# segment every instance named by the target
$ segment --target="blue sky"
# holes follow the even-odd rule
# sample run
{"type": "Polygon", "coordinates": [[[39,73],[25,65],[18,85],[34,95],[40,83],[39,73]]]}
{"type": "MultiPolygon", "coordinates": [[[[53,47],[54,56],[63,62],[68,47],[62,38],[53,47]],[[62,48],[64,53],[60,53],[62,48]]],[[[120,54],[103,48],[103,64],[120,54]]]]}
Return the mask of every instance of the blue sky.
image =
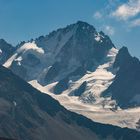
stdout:
{"type": "Polygon", "coordinates": [[[41,35],[45,35],[54,30],[60,27],[64,27],[68,24],[74,23],[79,20],[85,21],[93,25],[98,31],[102,30],[110,36],[115,45],[119,48],[122,46],[127,46],[132,54],[140,58],[140,4],[140,0],[0,0],[0,38],[3,38],[12,44],[16,44],[24,40],[26,41],[40,36],[41,35]]]}

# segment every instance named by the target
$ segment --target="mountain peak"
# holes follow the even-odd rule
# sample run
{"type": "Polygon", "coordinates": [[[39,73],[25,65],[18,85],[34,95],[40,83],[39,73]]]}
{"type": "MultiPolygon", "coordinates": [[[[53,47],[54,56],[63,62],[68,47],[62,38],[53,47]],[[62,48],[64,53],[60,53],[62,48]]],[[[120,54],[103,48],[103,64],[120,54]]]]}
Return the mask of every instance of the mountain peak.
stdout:
{"type": "Polygon", "coordinates": [[[77,25],[86,26],[92,26],[92,27],[94,26],[89,24],[89,23],[82,21],[80,21],[80,20],[76,22],[77,25]]]}
{"type": "Polygon", "coordinates": [[[76,24],[85,24],[90,25],[88,23],[80,20],[78,20],[76,24]]]}
{"type": "Polygon", "coordinates": [[[4,39],[0,39],[0,45],[3,44],[1,45],[5,44],[8,44],[4,39]]]}
{"type": "Polygon", "coordinates": [[[7,42],[3,39],[0,39],[0,42],[7,42]]]}
{"type": "Polygon", "coordinates": [[[21,53],[20,54],[20,58],[18,59],[19,55],[16,55],[12,62],[11,64],[10,62],[10,68],[12,69],[16,69],[17,73],[15,73],[23,78],[27,77],[26,78],[30,80],[37,78],[41,79],[41,83],[46,84],[47,84],[52,81],[62,80],[61,76],[64,71],[67,76],[76,71],[77,69],[82,68],[82,71],[93,71],[93,70],[96,65],[96,63],[100,63],[104,58],[109,51],[110,49],[114,47],[114,45],[110,39],[105,35],[102,32],[101,34],[97,32],[95,28],[91,25],[87,23],[82,21],[78,21],[77,23],[69,25],[63,28],[57,29],[59,30],[54,31],[47,36],[40,36],[39,38],[35,39],[34,44],[30,40],[29,43],[25,46],[29,46],[27,48],[32,48],[31,45],[37,45],[31,51],[30,49],[26,49],[26,52],[22,50],[22,46],[20,47],[19,48],[18,52],[23,52],[21,53]],[[34,71],[36,69],[29,70],[30,65],[34,65],[42,77],[38,77],[38,74],[33,75],[28,73],[38,73],[34,71]],[[23,73],[27,75],[25,76],[24,77],[22,72],[21,67],[24,67],[26,72],[23,73]],[[37,50],[41,50],[39,49],[43,50],[44,53],[40,55],[37,50]],[[46,68],[47,66],[48,70],[46,72],[46,68]],[[20,59],[20,64],[19,62],[20,59]]]}
{"type": "Polygon", "coordinates": [[[78,26],[77,29],[77,30],[82,29],[84,31],[91,31],[96,32],[96,30],[93,25],[88,24],[87,22],[81,21],[76,21],[78,22],[74,25],[78,26]]]}
{"type": "Polygon", "coordinates": [[[119,51],[121,53],[126,53],[130,55],[127,47],[123,46],[119,51]]]}
{"type": "Polygon", "coordinates": [[[0,64],[4,64],[4,63],[13,53],[16,49],[17,48],[14,48],[11,44],[7,43],[4,39],[0,39],[0,64]]]}
{"type": "Polygon", "coordinates": [[[132,56],[130,54],[128,50],[128,48],[123,46],[119,51],[117,56],[116,57],[116,61],[115,59],[114,66],[112,67],[116,68],[120,67],[129,62],[130,59],[131,61],[132,56]]]}

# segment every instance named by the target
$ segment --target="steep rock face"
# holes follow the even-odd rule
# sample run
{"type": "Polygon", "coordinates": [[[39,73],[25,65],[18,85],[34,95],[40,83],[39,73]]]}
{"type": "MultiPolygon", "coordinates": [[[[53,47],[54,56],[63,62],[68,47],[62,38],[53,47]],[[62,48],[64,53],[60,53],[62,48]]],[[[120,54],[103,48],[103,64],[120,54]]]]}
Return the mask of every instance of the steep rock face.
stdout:
{"type": "Polygon", "coordinates": [[[136,58],[131,56],[128,51],[127,48],[123,47],[124,48],[120,49],[118,54],[114,63],[114,68],[117,68],[118,70],[118,71],[115,78],[113,83],[110,86],[103,94],[103,95],[107,96],[105,95],[111,94],[113,100],[114,99],[117,101],[118,105],[124,108],[127,107],[139,106],[140,104],[140,73],[140,61],[136,58]]]}
{"type": "Polygon", "coordinates": [[[4,64],[7,60],[9,58],[12,56],[16,49],[17,48],[15,48],[11,45],[6,42],[5,40],[1,39],[0,40],[0,64],[4,64]]]}
{"type": "Polygon", "coordinates": [[[69,140],[73,139],[74,140],[83,140],[87,139],[89,140],[96,139],[94,140],[109,139],[116,140],[121,138],[124,140],[140,140],[140,133],[136,131],[129,129],[123,129],[118,127],[96,123],[80,115],[71,112],[62,107],[59,103],[49,96],[45,94],[41,93],[15,75],[10,71],[0,66],[0,110],[0,135],[3,137],[7,137],[16,139],[21,140],[34,140],[32,139],[39,140],[47,140],[51,139],[56,140],[63,140],[61,139],[69,140]]]}
{"type": "Polygon", "coordinates": [[[87,82],[85,80],[79,87],[69,94],[71,96],[79,96],[77,97],[81,96],[82,96],[82,95],[85,91],[86,90],[87,82]]]}
{"type": "Polygon", "coordinates": [[[131,61],[132,57],[128,51],[127,47],[122,47],[119,51],[118,55],[117,53],[116,59],[113,65],[114,69],[115,68],[125,67],[123,66],[125,65],[130,62],[128,61],[131,61]]]}
{"type": "Polygon", "coordinates": [[[102,32],[98,33],[94,27],[84,22],[80,21],[75,24],[70,25],[65,28],[55,31],[46,36],[42,36],[36,39],[22,45],[16,52],[4,65],[5,66],[11,68],[12,71],[27,81],[37,79],[42,85],[46,85],[63,79],[67,77],[71,73],[75,72],[78,68],[82,67],[83,70],[88,71],[86,70],[94,71],[98,64],[106,55],[110,49],[114,47],[114,45],[111,41],[109,37],[102,32]]]}

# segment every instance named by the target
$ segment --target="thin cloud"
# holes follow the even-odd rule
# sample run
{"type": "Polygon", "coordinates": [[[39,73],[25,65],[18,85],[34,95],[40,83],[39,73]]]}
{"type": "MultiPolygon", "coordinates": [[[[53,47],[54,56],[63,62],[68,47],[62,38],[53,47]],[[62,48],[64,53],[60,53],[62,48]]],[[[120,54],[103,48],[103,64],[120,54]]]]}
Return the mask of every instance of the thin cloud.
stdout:
{"type": "Polygon", "coordinates": [[[102,17],[102,16],[101,12],[97,11],[98,12],[94,12],[96,13],[92,16],[96,19],[101,19],[102,17]]]}
{"type": "Polygon", "coordinates": [[[140,0],[129,0],[128,2],[121,5],[115,10],[117,11],[115,11],[111,14],[112,16],[117,18],[121,20],[126,20],[133,17],[137,16],[140,12],[140,0]]]}
{"type": "Polygon", "coordinates": [[[115,31],[115,29],[111,26],[107,25],[104,27],[104,31],[109,35],[114,35],[115,31]]]}
{"type": "Polygon", "coordinates": [[[130,27],[135,27],[140,26],[140,19],[136,19],[132,21],[131,20],[130,27]]]}

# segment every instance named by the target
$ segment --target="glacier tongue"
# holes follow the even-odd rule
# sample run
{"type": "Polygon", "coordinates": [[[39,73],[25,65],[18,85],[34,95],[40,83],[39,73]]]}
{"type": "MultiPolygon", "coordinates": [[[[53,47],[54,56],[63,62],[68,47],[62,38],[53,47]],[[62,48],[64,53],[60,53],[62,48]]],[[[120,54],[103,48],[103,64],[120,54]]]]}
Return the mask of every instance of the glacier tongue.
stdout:
{"type": "Polygon", "coordinates": [[[135,125],[139,118],[140,108],[136,108],[132,109],[122,110],[119,108],[115,111],[112,110],[110,104],[115,101],[110,100],[112,99],[107,99],[107,100],[101,97],[100,96],[102,91],[104,91],[111,83],[115,75],[113,72],[112,66],[116,56],[117,52],[118,54],[118,49],[112,48],[107,55],[107,56],[94,72],[89,72],[80,79],[79,80],[74,82],[70,81],[71,85],[69,89],[64,91],[63,93],[59,95],[55,95],[53,92],[53,88],[57,83],[57,82],[49,84],[50,85],[44,86],[40,85],[37,81],[38,80],[33,80],[29,82],[31,85],[43,92],[50,95],[57,100],[64,106],[68,109],[77,113],[82,114],[95,121],[104,123],[116,125],[122,127],[136,128],[136,126],[135,125]],[[80,85],[83,81],[87,81],[87,88],[84,94],[88,93],[89,92],[95,97],[96,101],[89,104],[82,102],[84,101],[79,100],[79,97],[73,96],[69,96],[69,93],[80,85]],[[106,103],[106,107],[103,107],[102,103],[100,103],[104,101],[108,101],[106,103]]]}
{"type": "MultiPolygon", "coordinates": [[[[112,83],[113,79],[115,76],[115,74],[113,74],[113,69],[112,67],[115,60],[116,54],[117,56],[118,50],[115,48],[111,48],[106,56],[99,66],[99,63],[98,66],[95,71],[91,72],[87,71],[87,73],[82,77],[76,81],[69,80],[69,88],[61,93],[60,95],[56,95],[53,93],[53,89],[57,83],[57,82],[49,84],[50,85],[45,86],[39,85],[39,83],[35,80],[28,82],[40,90],[44,92],[49,93],[54,97],[58,98],[58,99],[64,106],[68,106],[64,104],[69,104],[72,106],[73,106],[72,104],[60,99],[57,97],[63,98],[64,96],[64,99],[67,98],[71,100],[73,104],[76,101],[80,102],[83,106],[87,104],[84,103],[88,103],[92,105],[94,105],[93,104],[101,106],[105,99],[101,97],[101,93],[108,88],[111,83],[112,83]],[[87,82],[87,86],[85,92],[79,97],[74,96],[70,96],[70,92],[71,93],[79,87],[85,80],[87,82]],[[65,102],[65,103],[62,102],[64,101],[65,102]]],[[[108,102],[107,101],[108,105],[110,102],[110,98],[108,102]]],[[[112,104],[112,101],[111,102],[112,104]]]]}
{"type": "Polygon", "coordinates": [[[140,108],[136,108],[124,110],[119,109],[115,111],[113,111],[108,108],[104,108],[100,105],[90,104],[86,104],[77,99],[79,97],[69,96],[66,94],[56,95],[52,93],[52,89],[56,84],[58,82],[45,86],[40,85],[36,80],[34,80],[29,82],[32,86],[36,88],[42,92],[48,94],[57,100],[64,106],[69,110],[73,111],[79,114],[81,114],[93,120],[94,121],[102,123],[114,125],[122,127],[126,127],[136,129],[136,125],[135,125],[139,118],[140,108]]]}
{"type": "Polygon", "coordinates": [[[113,74],[113,70],[112,66],[118,51],[117,49],[113,48],[111,48],[106,57],[104,59],[102,63],[98,66],[94,72],[87,72],[83,77],[76,81],[70,81],[70,85],[67,91],[66,89],[62,94],[68,95],[78,88],[82,83],[86,81],[87,82],[87,86],[85,92],[81,95],[80,100],[87,103],[93,103],[95,104],[100,102],[98,101],[102,101],[101,98],[102,100],[101,96],[100,96],[103,91],[107,89],[112,82],[114,77],[115,77],[115,74],[113,74]],[[93,100],[91,99],[93,96],[93,100]]]}

